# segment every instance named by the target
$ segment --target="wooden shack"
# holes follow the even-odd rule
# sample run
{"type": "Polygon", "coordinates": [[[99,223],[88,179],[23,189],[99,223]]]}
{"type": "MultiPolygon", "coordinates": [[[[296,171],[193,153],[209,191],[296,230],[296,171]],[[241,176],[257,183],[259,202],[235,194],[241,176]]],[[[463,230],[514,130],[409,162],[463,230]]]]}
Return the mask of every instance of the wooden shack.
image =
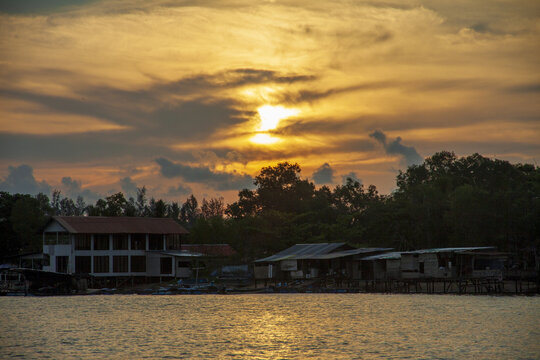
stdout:
{"type": "Polygon", "coordinates": [[[261,259],[255,261],[255,265],[254,274],[256,279],[268,279],[291,280],[321,278],[331,278],[352,280],[361,278],[361,264],[360,259],[368,255],[372,255],[391,250],[391,248],[355,248],[350,246],[345,243],[319,243],[317,244],[297,244],[274,255],[261,259]]]}
{"type": "Polygon", "coordinates": [[[360,278],[364,280],[392,280],[401,278],[401,252],[389,252],[365,257],[361,259],[361,274],[360,278]]]}
{"type": "MultiPolygon", "coordinates": [[[[435,279],[456,278],[468,274],[473,275],[475,253],[481,251],[484,257],[488,258],[488,253],[495,251],[495,247],[458,247],[454,248],[442,248],[426,249],[404,252],[401,253],[401,279],[411,279],[430,278],[435,279]]],[[[476,276],[482,276],[478,272],[476,276]]]]}

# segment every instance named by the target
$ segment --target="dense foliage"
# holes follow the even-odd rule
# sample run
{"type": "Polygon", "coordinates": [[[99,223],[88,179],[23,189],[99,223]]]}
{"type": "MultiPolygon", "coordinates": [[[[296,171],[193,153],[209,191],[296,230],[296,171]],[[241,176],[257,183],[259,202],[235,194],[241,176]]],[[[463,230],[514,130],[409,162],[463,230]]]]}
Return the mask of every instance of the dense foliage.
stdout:
{"type": "Polygon", "coordinates": [[[412,166],[397,176],[397,189],[390,195],[380,195],[374,185],[366,187],[352,179],[332,189],[326,186],[316,188],[313,183],[301,178],[300,165],[286,162],[263,168],[255,180],[255,190],[244,189],[239,192],[237,201],[226,206],[221,199],[203,199],[201,206],[192,194],[182,205],[146,197],[146,188],[139,188],[137,197],[126,199],[122,193],[114,194],[87,206],[80,197],[75,202],[54,191],[51,202],[43,193],[33,197],[28,195],[0,193],[0,229],[1,233],[0,254],[11,254],[39,250],[41,244],[39,232],[51,215],[135,216],[172,217],[191,230],[186,241],[194,243],[229,243],[239,251],[243,260],[249,260],[275,252],[296,243],[338,241],[360,246],[392,247],[401,250],[455,246],[492,245],[507,251],[533,247],[538,248],[540,244],[540,168],[531,165],[513,164],[506,161],[488,159],[477,154],[461,158],[450,152],[440,152],[425,160],[423,164],[412,166]]]}

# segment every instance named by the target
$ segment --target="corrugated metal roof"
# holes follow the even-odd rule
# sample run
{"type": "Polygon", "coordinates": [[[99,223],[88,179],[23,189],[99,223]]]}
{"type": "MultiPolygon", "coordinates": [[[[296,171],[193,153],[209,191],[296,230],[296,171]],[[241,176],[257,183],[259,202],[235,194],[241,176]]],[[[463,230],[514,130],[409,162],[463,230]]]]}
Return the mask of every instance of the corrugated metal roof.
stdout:
{"type": "Polygon", "coordinates": [[[346,250],[344,251],[332,252],[328,254],[321,255],[317,255],[313,257],[309,258],[316,259],[331,259],[349,256],[354,255],[370,253],[384,251],[388,251],[393,249],[391,248],[357,248],[359,249],[346,250]]]}
{"type": "Polygon", "coordinates": [[[261,259],[254,261],[257,262],[272,262],[290,259],[300,259],[313,258],[313,256],[327,254],[337,249],[346,245],[346,243],[318,243],[316,244],[297,244],[274,255],[261,259]]]}
{"type": "Polygon", "coordinates": [[[228,244],[182,244],[180,249],[194,252],[201,253],[207,256],[231,256],[237,253],[235,249],[228,244]]]}
{"type": "Polygon", "coordinates": [[[496,247],[490,246],[486,247],[463,247],[445,248],[441,248],[425,249],[403,252],[400,253],[403,254],[416,254],[435,253],[456,252],[465,252],[470,251],[481,250],[496,249],[496,247]]]}
{"type": "Polygon", "coordinates": [[[51,221],[56,221],[70,233],[115,234],[113,233],[130,234],[138,233],[151,234],[188,234],[187,230],[170,218],[125,217],[78,216],[54,216],[51,221]]]}
{"type": "Polygon", "coordinates": [[[147,253],[154,253],[178,257],[200,257],[204,256],[203,254],[186,251],[170,251],[172,250],[166,251],[155,250],[153,251],[147,251],[147,253]]]}
{"type": "Polygon", "coordinates": [[[399,252],[388,252],[390,253],[379,254],[366,257],[359,259],[363,261],[376,260],[397,260],[401,258],[401,253],[399,252]]]}

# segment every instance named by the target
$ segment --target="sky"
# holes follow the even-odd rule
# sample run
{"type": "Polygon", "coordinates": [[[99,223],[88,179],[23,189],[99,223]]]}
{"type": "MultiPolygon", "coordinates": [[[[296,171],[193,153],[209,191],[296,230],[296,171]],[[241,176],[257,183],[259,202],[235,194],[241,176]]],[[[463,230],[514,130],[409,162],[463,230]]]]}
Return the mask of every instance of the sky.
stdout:
{"type": "Polygon", "coordinates": [[[1,0],[0,5],[0,191],[34,193],[58,189],[67,197],[83,196],[89,203],[119,191],[134,197],[137,187],[146,186],[150,196],[183,203],[192,192],[198,199],[224,196],[225,202],[235,202],[239,190],[253,187],[253,179],[263,167],[286,161],[300,164],[303,176],[319,186],[342,184],[347,177],[375,185],[383,195],[392,192],[398,172],[444,149],[463,157],[477,152],[491,158],[538,165],[540,153],[540,2],[530,0],[395,0],[367,1],[144,0],[94,1],[82,0],[1,0]]]}

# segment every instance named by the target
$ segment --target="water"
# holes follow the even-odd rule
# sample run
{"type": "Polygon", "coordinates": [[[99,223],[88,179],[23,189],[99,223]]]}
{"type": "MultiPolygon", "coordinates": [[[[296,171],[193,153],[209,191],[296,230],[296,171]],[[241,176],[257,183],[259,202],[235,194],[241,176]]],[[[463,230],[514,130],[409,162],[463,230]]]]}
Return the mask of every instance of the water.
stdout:
{"type": "Polygon", "coordinates": [[[0,358],[82,358],[86,359],[129,358],[241,359],[245,358],[268,359],[486,359],[540,359],[540,297],[512,297],[417,295],[327,294],[258,294],[254,295],[216,295],[150,296],[128,295],[60,297],[0,297],[0,358]]]}

